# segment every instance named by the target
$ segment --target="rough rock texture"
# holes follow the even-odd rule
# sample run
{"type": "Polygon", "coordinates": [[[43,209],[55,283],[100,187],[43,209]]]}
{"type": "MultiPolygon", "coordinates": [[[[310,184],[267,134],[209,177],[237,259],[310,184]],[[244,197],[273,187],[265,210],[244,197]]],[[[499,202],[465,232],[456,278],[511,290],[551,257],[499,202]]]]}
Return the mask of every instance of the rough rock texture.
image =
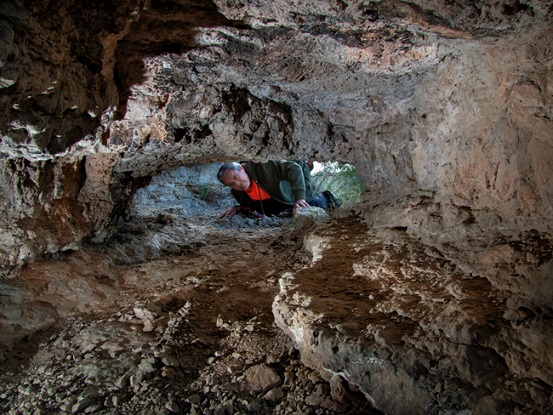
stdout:
{"type": "Polygon", "coordinates": [[[363,392],[382,411],[395,414],[456,413],[498,414],[505,413],[546,414],[552,410],[551,392],[553,362],[547,351],[553,347],[553,329],[549,317],[513,303],[509,294],[496,288],[484,277],[465,272],[438,252],[411,239],[401,230],[392,231],[385,239],[377,236],[357,219],[350,219],[320,228],[306,238],[305,245],[312,252],[315,263],[296,272],[285,274],[280,281],[280,294],[274,299],[273,310],[277,323],[293,340],[307,365],[317,369],[325,380],[330,381],[336,374],[363,392]]]}
{"type": "MultiPolygon", "coordinates": [[[[401,360],[388,359],[401,370],[411,362],[422,362],[427,372],[440,353],[454,361],[441,379],[458,379],[461,391],[473,390],[464,404],[456,398],[461,394],[429,396],[431,385],[412,371],[398,374],[395,381],[412,382],[409,398],[421,408],[476,405],[477,411],[502,413],[501,405],[523,388],[520,408],[535,398],[537,412],[549,405],[538,390],[551,391],[551,363],[542,342],[550,329],[553,289],[552,235],[553,231],[552,138],[553,2],[549,0],[453,1],[277,1],[202,0],[90,2],[71,0],[33,2],[6,0],[0,6],[0,277],[18,280],[22,267],[38,259],[80,249],[86,242],[105,242],[132,212],[133,195],[162,171],[223,160],[285,158],[332,160],[354,164],[368,191],[356,212],[371,230],[365,242],[369,247],[373,237],[397,247],[393,232],[418,243],[469,281],[481,282],[492,297],[482,299],[484,314],[457,304],[447,320],[439,307],[425,309],[431,316],[421,336],[435,342],[441,327],[459,327],[459,333],[446,332],[454,342],[491,348],[489,360],[503,359],[501,372],[472,371],[472,352],[432,349],[425,361],[414,347],[412,360],[404,343],[385,342],[382,353],[401,354],[401,360]],[[482,316],[492,321],[493,334],[479,331],[482,316]],[[507,387],[514,376],[527,376],[519,389],[507,387]],[[495,378],[505,379],[504,384],[490,383],[495,378]]],[[[394,412],[398,407],[378,387],[353,380],[394,412]]],[[[449,270],[435,273],[440,288],[453,278],[449,270]]],[[[405,289],[417,298],[425,286],[405,289]]],[[[410,320],[425,322],[419,314],[408,312],[410,320]]],[[[402,300],[393,296],[387,299],[398,308],[402,300]]],[[[316,367],[331,366],[312,359],[316,367]]],[[[414,280],[427,274],[423,267],[414,280]]]]}
{"type": "Polygon", "coordinates": [[[430,193],[438,221],[424,226],[431,239],[469,216],[482,228],[536,229],[539,234],[551,231],[542,219],[551,217],[550,151],[551,111],[551,49],[545,39],[551,39],[551,2],[492,2],[479,5],[457,2],[444,6],[439,2],[292,2],[139,2],[127,1],[94,5],[69,0],[26,5],[11,0],[3,4],[1,59],[4,82],[0,122],[2,161],[2,267],[10,269],[44,253],[67,249],[86,238],[103,240],[126,210],[132,194],[150,176],[167,169],[221,159],[297,157],[355,163],[371,194],[371,201],[385,201],[421,190],[430,193]],[[52,216],[59,225],[55,234],[44,223],[31,218],[52,216]],[[99,209],[89,198],[91,192],[103,200],[99,209]]]}
{"type": "Polygon", "coordinates": [[[344,390],[339,402],[331,397],[329,384],[314,370],[303,365],[289,338],[273,322],[271,303],[278,287],[278,275],[301,267],[308,257],[301,249],[301,233],[291,227],[279,227],[264,219],[251,222],[243,218],[213,220],[216,205],[209,205],[202,220],[159,210],[167,220],[161,221],[157,214],[144,212],[142,220],[128,222],[108,244],[89,247],[42,262],[36,261],[20,273],[16,282],[0,282],[0,327],[3,335],[0,339],[1,372],[0,413],[12,415],[26,413],[165,414],[351,414],[378,414],[358,391],[344,390]],[[15,347],[6,347],[6,343],[16,343],[15,347]]]}

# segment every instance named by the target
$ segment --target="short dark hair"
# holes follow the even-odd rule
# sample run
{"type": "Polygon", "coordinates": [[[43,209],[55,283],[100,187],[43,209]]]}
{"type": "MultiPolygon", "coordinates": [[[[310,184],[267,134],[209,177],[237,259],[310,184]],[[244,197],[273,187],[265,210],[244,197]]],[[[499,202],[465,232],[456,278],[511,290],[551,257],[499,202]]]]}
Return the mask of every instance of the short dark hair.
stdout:
{"type": "Polygon", "coordinates": [[[224,184],[223,180],[224,176],[228,170],[232,170],[239,171],[241,166],[238,162],[226,162],[221,165],[218,170],[217,174],[217,178],[220,182],[224,184]]]}

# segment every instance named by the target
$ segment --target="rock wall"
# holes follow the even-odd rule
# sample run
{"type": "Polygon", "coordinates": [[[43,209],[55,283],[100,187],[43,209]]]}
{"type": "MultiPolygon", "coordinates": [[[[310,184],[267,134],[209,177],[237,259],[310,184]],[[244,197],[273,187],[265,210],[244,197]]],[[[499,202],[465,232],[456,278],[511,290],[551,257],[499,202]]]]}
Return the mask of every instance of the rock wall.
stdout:
{"type": "MultiPolygon", "coordinates": [[[[420,227],[408,218],[410,232],[432,237],[467,220],[478,223],[478,231],[508,227],[550,233],[551,189],[548,173],[551,169],[551,51],[545,39],[551,39],[551,2],[465,4],[461,2],[444,7],[440,2],[297,2],[278,1],[267,4],[252,2],[119,2],[115,10],[110,4],[91,5],[71,0],[56,3],[26,4],[10,0],[2,5],[1,33],[2,112],[0,118],[2,165],[2,266],[5,271],[44,253],[76,247],[83,239],[104,240],[120,216],[124,216],[134,189],[162,170],[226,159],[297,157],[355,163],[368,188],[371,205],[422,191],[431,195],[435,221],[424,220],[420,227]]],[[[461,231],[446,241],[454,244],[461,231]]]]}
{"type": "MultiPolygon", "coordinates": [[[[45,254],[78,249],[84,241],[102,242],[109,238],[118,222],[129,214],[134,193],[159,172],[218,161],[240,159],[301,158],[354,164],[368,190],[356,211],[370,230],[370,237],[392,246],[397,233],[428,248],[422,251],[449,265],[432,276],[441,290],[450,292],[451,307],[440,308],[440,298],[424,292],[424,281],[382,287],[393,294],[381,299],[383,319],[391,329],[373,327],[358,349],[350,343],[339,358],[356,355],[368,357],[353,381],[391,412],[403,411],[385,390],[387,371],[373,372],[379,383],[361,379],[383,355],[411,403],[428,412],[453,404],[462,411],[473,403],[480,413],[501,412],[501,402],[539,400],[538,410],[551,406],[544,391],[551,391],[551,363],[543,344],[550,330],[553,264],[552,258],[553,74],[553,1],[413,1],[277,1],[126,0],[93,4],[79,0],[31,2],[8,0],[0,5],[0,276],[17,277],[18,268],[45,254]],[[480,300],[495,306],[480,312],[466,306],[462,288],[476,280],[491,295],[480,300]],[[401,322],[394,313],[404,293],[416,298],[427,294],[425,306],[401,309],[401,322]],[[460,327],[448,327],[454,314],[464,316],[460,327]],[[519,389],[510,387],[513,378],[526,376],[519,389]],[[450,288],[451,268],[462,275],[450,288]],[[443,388],[430,393],[432,379],[438,379],[443,388]],[[486,325],[488,320],[500,326],[496,334],[486,325]],[[409,331],[417,320],[423,332],[409,331]],[[501,376],[501,386],[488,374],[501,376]]],[[[352,362],[332,360],[333,335],[315,337],[317,320],[284,290],[277,302],[276,318],[294,339],[295,324],[305,317],[310,342],[297,343],[307,364],[337,373],[352,362]]],[[[360,234],[360,249],[369,245],[369,238],[360,234]]]]}
{"type": "Polygon", "coordinates": [[[345,381],[352,390],[361,390],[376,407],[388,414],[463,414],[545,414],[551,412],[553,362],[546,351],[552,347],[553,327],[550,323],[550,311],[520,299],[508,289],[495,287],[486,276],[464,270],[440,252],[409,237],[403,229],[374,230],[353,218],[333,225],[322,226],[304,239],[304,245],[313,254],[313,264],[295,272],[284,273],[280,279],[280,293],[273,301],[274,320],[292,339],[307,365],[317,370],[328,381],[337,376],[345,381]]]}
{"type": "MultiPolygon", "coordinates": [[[[463,247],[468,237],[488,241],[503,237],[523,242],[521,235],[531,233],[540,241],[550,240],[552,187],[549,177],[553,155],[551,150],[552,54],[547,39],[551,39],[551,2],[454,4],[447,7],[432,1],[409,4],[401,2],[273,2],[269,5],[253,2],[119,2],[117,7],[68,1],[27,5],[13,0],[2,5],[2,112],[1,116],[2,264],[4,272],[47,252],[76,248],[83,239],[105,240],[119,218],[126,214],[133,192],[155,174],[185,165],[240,158],[260,159],[294,157],[355,163],[369,191],[365,209],[380,226],[405,226],[411,234],[444,246],[463,247]],[[393,208],[373,213],[372,205],[398,206],[393,223],[385,222],[393,208]],[[413,209],[407,196],[422,195],[426,198],[413,209]]],[[[487,268],[492,251],[468,264],[487,268]]]]}

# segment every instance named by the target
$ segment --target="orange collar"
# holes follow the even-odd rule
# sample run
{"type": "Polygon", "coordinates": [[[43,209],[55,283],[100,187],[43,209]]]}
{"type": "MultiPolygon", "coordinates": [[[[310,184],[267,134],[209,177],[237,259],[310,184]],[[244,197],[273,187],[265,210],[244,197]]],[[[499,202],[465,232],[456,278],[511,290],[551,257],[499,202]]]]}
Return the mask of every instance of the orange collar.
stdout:
{"type": "Polygon", "coordinates": [[[271,198],[271,196],[267,193],[266,193],[252,178],[250,187],[246,190],[246,192],[251,199],[255,201],[261,200],[265,200],[271,198]]]}

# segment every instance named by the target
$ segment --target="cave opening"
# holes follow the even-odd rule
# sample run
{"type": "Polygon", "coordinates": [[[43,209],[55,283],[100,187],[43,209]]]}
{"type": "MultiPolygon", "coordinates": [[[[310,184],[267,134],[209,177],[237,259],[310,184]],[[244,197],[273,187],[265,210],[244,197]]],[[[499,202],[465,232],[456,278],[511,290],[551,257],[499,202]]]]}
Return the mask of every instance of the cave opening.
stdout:
{"type": "MultiPolygon", "coordinates": [[[[134,196],[128,216],[132,220],[158,217],[162,222],[164,215],[170,215],[183,216],[189,218],[211,218],[216,219],[223,211],[237,202],[232,196],[229,188],[223,185],[217,178],[217,171],[222,163],[211,163],[202,165],[190,166],[185,166],[169,171],[164,171],[153,177],[147,186],[138,189],[134,196]]],[[[331,161],[312,161],[308,163],[310,170],[310,178],[315,195],[328,190],[339,199],[342,210],[350,210],[360,201],[365,188],[357,173],[355,165],[331,161]]]]}
{"type": "MultiPolygon", "coordinates": [[[[46,385],[57,384],[57,393],[76,411],[97,406],[96,412],[108,414],[115,408],[126,413],[139,413],[144,406],[159,414],[161,408],[171,408],[169,413],[310,413],[319,408],[321,414],[381,414],[356,386],[338,374],[328,377],[306,364],[293,340],[275,321],[273,300],[279,295],[279,282],[283,274],[299,271],[310,264],[312,252],[320,250],[316,243],[303,241],[310,227],[289,226],[280,221],[258,221],[248,218],[220,223],[213,219],[231,202],[228,189],[216,180],[216,173],[220,162],[165,171],[152,178],[151,183],[136,192],[130,217],[110,239],[43,262],[38,262],[22,271],[21,282],[31,281],[33,296],[41,301],[34,309],[36,314],[26,313],[19,318],[20,327],[13,330],[18,346],[35,338],[39,346],[10,360],[5,372],[0,375],[0,385],[23,383],[30,372],[37,380],[37,393],[48,394],[46,385]],[[72,400],[73,391],[94,391],[91,400],[72,400]],[[72,371],[72,389],[65,374],[72,371]],[[51,374],[59,374],[59,381],[51,381],[51,374]],[[37,272],[50,278],[36,279],[37,272]]],[[[321,181],[317,186],[330,187],[340,196],[347,197],[339,188],[351,187],[360,192],[360,182],[352,165],[331,162],[313,164],[313,177],[321,181]]],[[[30,288],[22,285],[20,294],[11,299],[10,309],[27,308],[21,301],[28,299],[30,288]]],[[[18,407],[24,395],[6,392],[0,407],[18,407]]],[[[341,236],[354,242],[356,222],[341,236]]],[[[60,405],[52,399],[44,398],[42,405],[53,410],[60,405]]],[[[343,204],[356,202],[354,197],[343,204]]]]}

